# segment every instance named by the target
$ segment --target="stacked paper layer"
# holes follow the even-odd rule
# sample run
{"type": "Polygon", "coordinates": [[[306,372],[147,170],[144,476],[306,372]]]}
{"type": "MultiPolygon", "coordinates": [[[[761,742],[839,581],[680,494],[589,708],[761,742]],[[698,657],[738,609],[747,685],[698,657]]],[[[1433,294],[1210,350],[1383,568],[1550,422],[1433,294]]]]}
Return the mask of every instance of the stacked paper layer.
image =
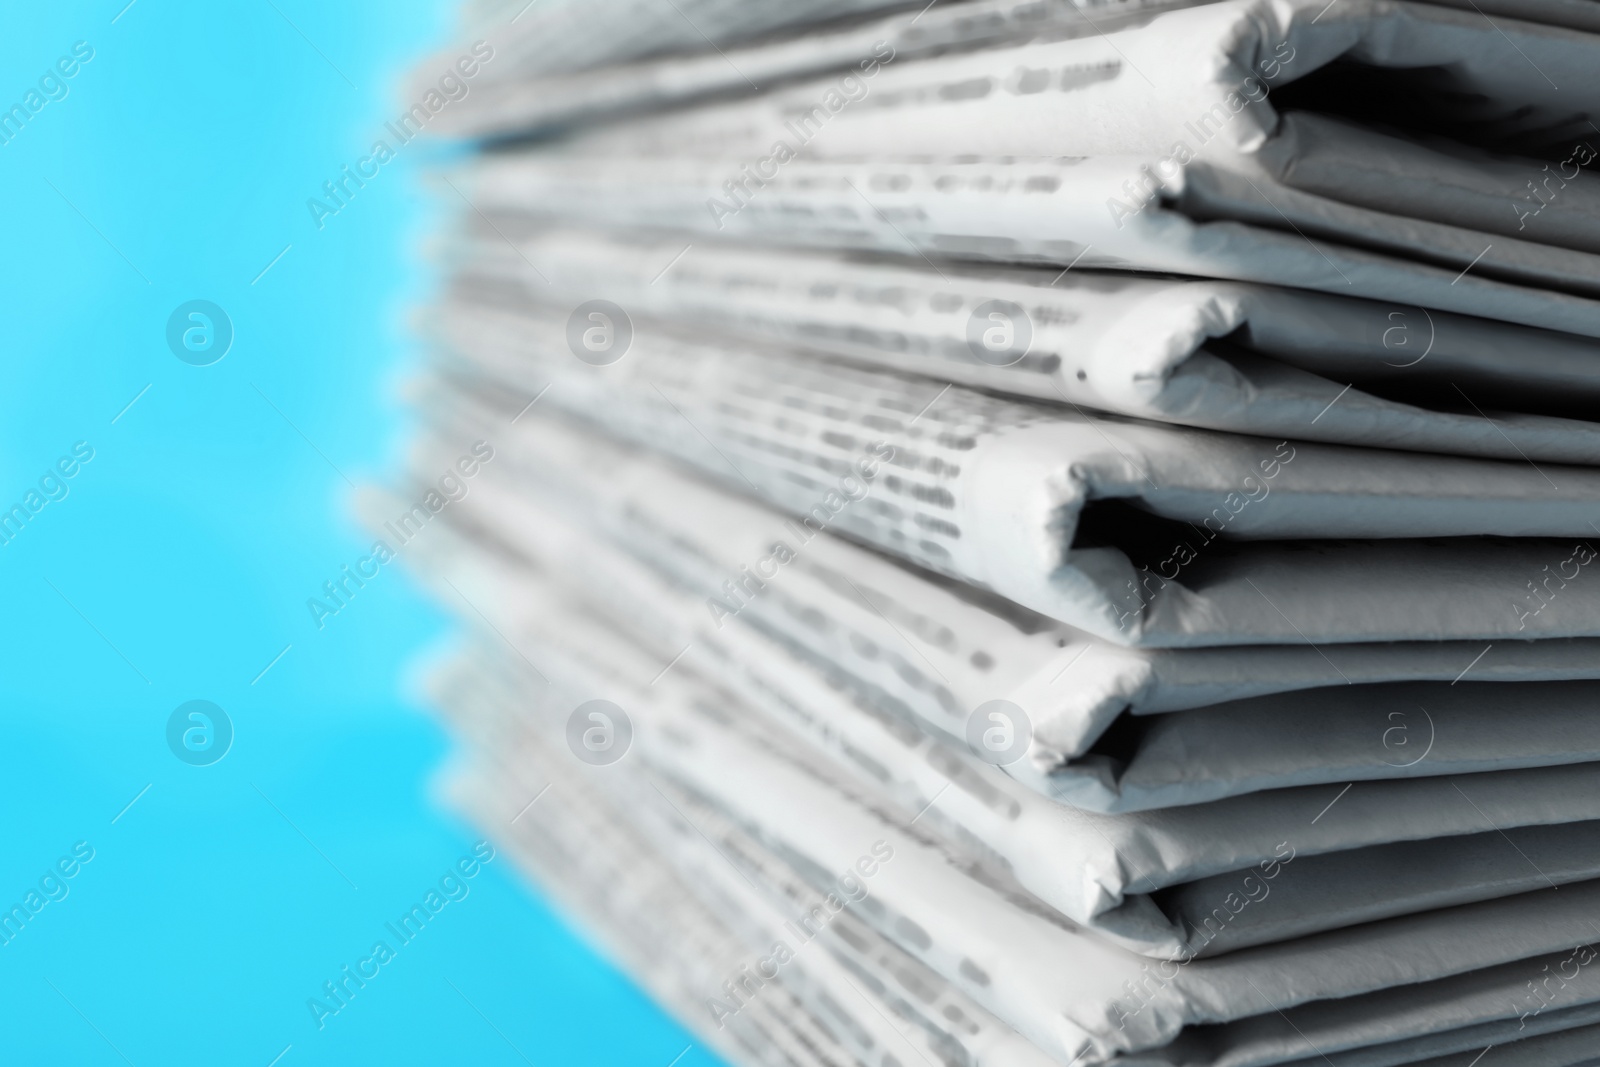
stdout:
{"type": "Polygon", "coordinates": [[[499,51],[440,123],[483,140],[449,182],[470,206],[440,249],[449,279],[420,322],[434,355],[414,394],[423,422],[404,485],[363,499],[369,524],[473,630],[466,649],[434,678],[434,696],[468,745],[455,795],[604,949],[730,1061],[773,1064],[1453,1067],[1600,1062],[1600,471],[1600,10],[1588,2],[1012,0],[614,3],[470,6],[468,25],[499,51]]]}

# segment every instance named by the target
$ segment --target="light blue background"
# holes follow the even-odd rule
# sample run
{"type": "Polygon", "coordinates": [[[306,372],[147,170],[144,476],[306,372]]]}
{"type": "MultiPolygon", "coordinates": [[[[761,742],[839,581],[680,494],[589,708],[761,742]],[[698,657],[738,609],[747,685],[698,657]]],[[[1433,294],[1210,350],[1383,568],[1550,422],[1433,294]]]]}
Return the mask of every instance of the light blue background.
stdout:
{"type": "MultiPolygon", "coordinates": [[[[417,698],[415,668],[449,644],[451,625],[392,567],[318,633],[304,602],[370,543],[353,519],[346,481],[383,481],[398,467],[408,419],[397,386],[417,358],[404,317],[429,292],[422,243],[451,205],[426,193],[419,168],[442,151],[413,142],[319,233],[304,204],[400,112],[399,74],[449,38],[451,12],[433,1],[212,0],[97,0],[93,3],[7,4],[0,42],[0,106],[8,107],[80,39],[96,54],[0,153],[6,255],[0,259],[5,381],[0,393],[0,510],[14,504],[75,441],[90,442],[95,456],[0,554],[4,847],[0,856],[0,904],[9,906],[79,839],[97,854],[0,954],[0,1062],[95,1064],[325,1064],[669,1064],[692,1040],[586,948],[523,887],[503,855],[319,1033],[304,1002],[345,963],[354,963],[478,836],[438,803],[432,786],[450,743],[417,698]],[[236,340],[222,362],[200,369],[174,359],[162,338],[169,311],[190,298],[212,299],[231,314],[236,340]],[[165,719],[178,704],[199,697],[223,706],[237,731],[231,752],[211,768],[183,765],[164,746],[165,719]]],[[[714,1062],[696,1045],[679,1067],[714,1062]]]]}

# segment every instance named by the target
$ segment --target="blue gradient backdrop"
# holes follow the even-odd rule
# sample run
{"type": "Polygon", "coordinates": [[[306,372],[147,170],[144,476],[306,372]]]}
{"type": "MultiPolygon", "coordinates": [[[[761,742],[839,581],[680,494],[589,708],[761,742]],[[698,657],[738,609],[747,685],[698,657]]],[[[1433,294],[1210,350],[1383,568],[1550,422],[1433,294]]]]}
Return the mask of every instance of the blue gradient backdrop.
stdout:
{"type": "MultiPolygon", "coordinates": [[[[319,1031],[305,1002],[346,963],[353,964],[478,836],[439,803],[433,785],[451,744],[416,696],[416,667],[449,645],[452,625],[391,567],[318,632],[304,602],[370,543],[353,519],[347,481],[383,481],[398,465],[407,425],[397,386],[418,356],[405,334],[405,312],[429,293],[421,244],[451,206],[426,193],[420,170],[445,150],[413,142],[319,232],[304,203],[345,163],[354,163],[401,107],[398,76],[450,36],[452,13],[440,2],[256,0],[101,0],[8,6],[0,48],[0,108],[16,103],[80,40],[94,55],[0,150],[7,255],[0,257],[0,302],[6,321],[0,412],[0,510],[20,501],[77,441],[95,454],[1,551],[4,775],[0,775],[0,905],[16,904],[77,841],[95,855],[0,951],[0,1063],[257,1065],[358,1064],[625,1064],[666,1067],[692,1040],[537,902],[502,856],[319,1031]],[[209,368],[180,363],[163,340],[169,312],[196,297],[224,307],[236,332],[230,352],[209,368]],[[231,716],[233,749],[209,768],[182,764],[165,745],[169,713],[189,699],[213,700],[231,716]]],[[[696,1045],[678,1067],[714,1062],[696,1045]]]]}

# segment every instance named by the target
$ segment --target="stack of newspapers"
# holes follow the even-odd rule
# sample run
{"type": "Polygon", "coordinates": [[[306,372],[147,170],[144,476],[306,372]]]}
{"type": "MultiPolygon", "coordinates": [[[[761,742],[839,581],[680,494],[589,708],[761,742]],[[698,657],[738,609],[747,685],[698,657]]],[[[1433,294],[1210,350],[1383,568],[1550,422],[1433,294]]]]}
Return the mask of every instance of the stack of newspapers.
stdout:
{"type": "Polygon", "coordinates": [[[452,794],[591,938],[723,1057],[746,1064],[1556,1067],[1600,1063],[1600,165],[1600,5],[1588,0],[917,0],[542,0],[468,5],[465,37],[493,55],[464,83],[447,53],[418,71],[418,86],[463,87],[431,125],[476,146],[439,184],[459,218],[437,247],[447,281],[419,320],[431,349],[406,485],[365,499],[371,523],[471,632],[431,690],[467,750],[452,794]]]}

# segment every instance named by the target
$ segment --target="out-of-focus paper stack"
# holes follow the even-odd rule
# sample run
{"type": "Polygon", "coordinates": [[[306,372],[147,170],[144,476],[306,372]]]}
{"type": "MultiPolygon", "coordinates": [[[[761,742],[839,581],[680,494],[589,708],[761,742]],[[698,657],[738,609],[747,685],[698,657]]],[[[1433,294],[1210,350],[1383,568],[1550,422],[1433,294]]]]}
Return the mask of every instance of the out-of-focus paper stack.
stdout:
{"type": "Polygon", "coordinates": [[[482,140],[448,182],[469,206],[441,248],[448,281],[420,321],[435,355],[414,393],[423,422],[403,486],[364,499],[370,525],[473,629],[467,649],[434,679],[434,697],[468,744],[455,795],[608,952],[729,1060],[768,1064],[1567,1067],[1600,1059],[1600,290],[1600,8],[1585,0],[1225,0],[1220,3],[816,0],[794,3],[471,4],[467,24],[494,54],[437,125],[482,140]]]}

